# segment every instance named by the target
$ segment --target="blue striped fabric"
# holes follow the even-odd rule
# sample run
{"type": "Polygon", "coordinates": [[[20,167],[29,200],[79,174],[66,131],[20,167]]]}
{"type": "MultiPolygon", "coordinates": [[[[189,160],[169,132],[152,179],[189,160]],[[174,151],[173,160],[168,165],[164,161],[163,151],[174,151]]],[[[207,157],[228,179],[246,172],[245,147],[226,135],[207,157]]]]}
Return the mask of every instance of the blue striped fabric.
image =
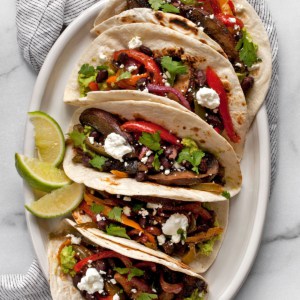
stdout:
{"type": "MultiPolygon", "coordinates": [[[[17,17],[18,39],[20,48],[27,62],[38,72],[44,61],[45,57],[64,28],[85,9],[97,2],[97,0],[17,0],[17,17]]],[[[273,70],[271,84],[266,100],[271,140],[271,166],[272,170],[271,179],[273,184],[275,179],[277,155],[277,130],[278,116],[277,112],[278,90],[278,43],[276,30],[268,8],[264,0],[248,0],[255,9],[262,20],[268,33],[272,49],[272,54],[273,70]]],[[[48,284],[35,259],[26,275],[6,275],[0,276],[0,300],[50,300],[51,297],[48,284]]]]}

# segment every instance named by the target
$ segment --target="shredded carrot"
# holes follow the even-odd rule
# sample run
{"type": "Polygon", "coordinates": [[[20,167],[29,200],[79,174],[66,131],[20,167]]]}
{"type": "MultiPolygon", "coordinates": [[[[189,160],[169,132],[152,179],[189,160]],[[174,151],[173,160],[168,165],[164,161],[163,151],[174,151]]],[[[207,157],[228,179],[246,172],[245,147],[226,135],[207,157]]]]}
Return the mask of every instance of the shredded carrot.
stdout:
{"type": "Polygon", "coordinates": [[[129,176],[127,173],[116,170],[111,170],[110,172],[117,177],[122,178],[128,178],[129,176]]]}

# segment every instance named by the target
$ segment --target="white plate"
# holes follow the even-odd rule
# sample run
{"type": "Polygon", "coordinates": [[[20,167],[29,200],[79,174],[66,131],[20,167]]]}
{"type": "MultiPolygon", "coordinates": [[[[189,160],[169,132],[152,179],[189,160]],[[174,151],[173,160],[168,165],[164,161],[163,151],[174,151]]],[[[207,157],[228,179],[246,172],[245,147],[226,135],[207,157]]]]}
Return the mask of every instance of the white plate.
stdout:
{"type": "MultiPolygon", "coordinates": [[[[270,162],[269,135],[265,106],[260,111],[248,135],[242,164],[243,178],[243,188],[240,194],[231,201],[229,228],[217,260],[205,276],[209,283],[210,299],[230,299],[235,295],[245,279],[255,258],[260,243],[264,222],[269,194],[270,162]]],[[[63,91],[71,71],[80,55],[92,40],[89,31],[97,14],[105,3],[103,0],[87,10],[69,26],[56,42],[49,54],[38,76],[31,102],[30,111],[42,110],[48,113],[57,120],[65,132],[67,132],[68,124],[74,108],[63,104],[63,91]]],[[[40,264],[46,276],[48,276],[47,249],[48,233],[58,225],[58,220],[47,221],[36,218],[26,211],[27,223],[35,250],[40,264]]],[[[32,126],[28,121],[26,131],[24,151],[26,155],[34,155],[34,142],[32,126]]],[[[34,197],[30,189],[24,185],[25,203],[32,202],[34,197]]]]}

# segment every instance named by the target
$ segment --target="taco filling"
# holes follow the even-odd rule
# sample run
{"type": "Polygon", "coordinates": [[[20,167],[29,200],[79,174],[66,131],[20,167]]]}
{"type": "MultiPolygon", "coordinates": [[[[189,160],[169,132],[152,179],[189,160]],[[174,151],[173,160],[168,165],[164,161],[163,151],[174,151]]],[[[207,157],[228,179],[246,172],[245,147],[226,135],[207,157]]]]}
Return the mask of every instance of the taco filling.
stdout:
{"type": "Polygon", "coordinates": [[[140,37],[135,37],[127,43],[129,48],[111,53],[111,58],[107,57],[109,51],[103,47],[104,50],[99,49],[99,57],[95,59],[95,65],[83,64],[78,73],[78,83],[80,87],[80,93],[82,97],[91,91],[102,91],[126,89],[127,90],[138,90],[162,96],[166,96],[171,99],[178,102],[186,108],[194,112],[214,128],[217,132],[221,133],[225,130],[230,140],[235,143],[239,142],[240,138],[235,131],[229,110],[227,93],[226,88],[217,74],[210,66],[205,69],[201,69],[197,66],[195,61],[181,50],[164,49],[162,54],[161,51],[154,51],[143,45],[140,37]]]}
{"type": "Polygon", "coordinates": [[[196,142],[188,137],[181,139],[161,126],[147,121],[139,120],[122,120],[117,116],[97,108],[88,108],[82,112],[79,119],[81,123],[74,126],[73,130],[69,135],[72,141],[75,154],[73,158],[73,163],[80,163],[87,167],[90,167],[102,172],[109,172],[120,178],[125,178],[129,177],[134,178],[139,182],[146,181],[150,181],[169,186],[194,186],[201,183],[213,183],[221,187],[225,184],[223,167],[214,155],[199,148],[196,142]]]}
{"type": "Polygon", "coordinates": [[[137,260],[125,256],[117,252],[93,244],[84,238],[71,235],[67,235],[67,238],[61,245],[57,256],[61,270],[63,273],[72,277],[73,286],[79,291],[84,299],[120,300],[131,299],[139,300],[152,299],[172,299],[174,300],[203,299],[207,291],[207,284],[201,279],[173,270],[154,262],[137,260]]]}
{"type": "Polygon", "coordinates": [[[118,196],[113,195],[103,192],[91,190],[85,193],[84,200],[77,210],[73,212],[73,216],[80,226],[97,228],[109,235],[123,238],[133,240],[147,247],[155,250],[159,250],[173,257],[180,258],[184,263],[188,264],[192,262],[198,254],[208,256],[213,252],[214,243],[221,237],[223,230],[219,225],[214,211],[205,203],[181,201],[162,198],[142,196],[135,196],[131,197],[118,195],[118,196]],[[91,222],[86,218],[87,215],[91,218],[91,222]]]}
{"type": "Polygon", "coordinates": [[[250,74],[253,69],[259,66],[256,64],[260,61],[257,55],[258,46],[252,41],[251,37],[244,26],[243,21],[237,17],[237,13],[241,13],[243,9],[242,5],[234,5],[233,0],[206,0],[202,1],[192,0],[173,0],[169,1],[161,0],[127,0],[127,9],[140,8],[150,8],[156,11],[159,10],[169,13],[179,14],[188,19],[194,23],[221,46],[224,51],[233,65],[240,78],[241,85],[245,93],[253,87],[254,79],[250,74]]]}

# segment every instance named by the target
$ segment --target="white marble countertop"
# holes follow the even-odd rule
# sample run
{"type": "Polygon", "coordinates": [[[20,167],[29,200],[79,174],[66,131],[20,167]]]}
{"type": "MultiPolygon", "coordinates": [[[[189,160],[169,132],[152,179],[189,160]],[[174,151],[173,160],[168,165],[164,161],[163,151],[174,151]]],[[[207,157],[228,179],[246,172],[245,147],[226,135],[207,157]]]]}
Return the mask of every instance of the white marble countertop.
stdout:
{"type": "MultiPolygon", "coordinates": [[[[300,263],[300,192],[296,187],[300,182],[297,164],[299,158],[300,136],[298,131],[300,127],[300,103],[299,99],[300,76],[298,72],[300,68],[300,37],[299,33],[300,23],[299,15],[300,9],[300,2],[296,0],[290,0],[284,3],[279,0],[267,0],[277,26],[280,50],[280,88],[279,111],[279,157],[277,179],[275,183],[269,205],[262,243],[255,263],[245,283],[235,299],[299,299],[300,291],[299,271],[300,263]]],[[[23,144],[24,126],[36,75],[25,62],[19,52],[16,37],[15,12],[15,1],[1,0],[2,7],[0,13],[0,33],[1,39],[0,58],[1,116],[0,121],[1,127],[0,166],[1,179],[0,184],[1,191],[0,200],[1,205],[0,216],[0,251],[1,261],[0,274],[15,273],[26,273],[35,255],[31,244],[31,240],[27,230],[24,213],[22,190],[22,181],[14,168],[14,152],[22,152],[23,144]]]]}

